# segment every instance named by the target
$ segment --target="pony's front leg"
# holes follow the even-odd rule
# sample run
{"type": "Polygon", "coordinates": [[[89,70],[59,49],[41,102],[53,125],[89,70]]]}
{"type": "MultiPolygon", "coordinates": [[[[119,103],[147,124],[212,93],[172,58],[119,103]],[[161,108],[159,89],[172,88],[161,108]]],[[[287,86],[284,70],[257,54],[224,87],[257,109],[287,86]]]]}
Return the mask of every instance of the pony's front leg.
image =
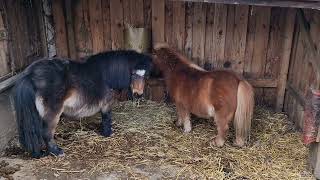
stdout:
{"type": "Polygon", "coordinates": [[[56,143],[54,139],[54,134],[60,118],[60,116],[62,113],[62,108],[60,109],[55,111],[49,110],[45,115],[43,118],[44,122],[45,122],[44,125],[43,138],[45,142],[47,147],[48,153],[52,154],[56,156],[64,156],[64,152],[56,143]]]}
{"type": "Polygon", "coordinates": [[[109,111],[101,111],[102,122],[101,125],[102,123],[102,128],[101,135],[106,136],[104,137],[108,137],[112,135],[112,121],[111,110],[107,110],[109,111]]]}
{"type": "Polygon", "coordinates": [[[192,127],[190,119],[190,112],[182,106],[177,105],[177,110],[178,118],[176,122],[176,126],[180,127],[181,126],[183,125],[183,129],[184,133],[187,133],[191,131],[192,127]]]}

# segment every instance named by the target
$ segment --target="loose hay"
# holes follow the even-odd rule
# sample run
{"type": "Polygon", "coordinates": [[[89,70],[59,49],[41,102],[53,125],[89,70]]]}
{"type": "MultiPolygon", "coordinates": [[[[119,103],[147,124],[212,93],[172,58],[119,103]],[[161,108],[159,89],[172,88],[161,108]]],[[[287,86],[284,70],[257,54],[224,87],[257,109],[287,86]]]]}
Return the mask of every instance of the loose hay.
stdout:
{"type": "Polygon", "coordinates": [[[193,118],[193,131],[188,134],[183,134],[181,130],[175,127],[173,122],[176,118],[174,107],[149,101],[144,101],[139,104],[132,102],[120,103],[113,108],[113,127],[114,133],[112,137],[106,138],[99,135],[100,119],[99,115],[79,121],[62,118],[57,130],[57,141],[65,151],[66,156],[62,158],[46,157],[39,160],[32,160],[36,163],[38,173],[46,172],[56,177],[66,176],[71,177],[96,177],[103,174],[108,177],[141,179],[158,178],[176,179],[180,178],[201,179],[205,178],[218,179],[312,179],[312,175],[307,169],[307,150],[300,141],[300,134],[295,132],[284,114],[276,113],[257,107],[255,112],[250,143],[246,148],[238,148],[231,146],[234,135],[232,131],[225,146],[220,148],[210,146],[210,142],[217,129],[210,120],[197,119],[193,118]]]}

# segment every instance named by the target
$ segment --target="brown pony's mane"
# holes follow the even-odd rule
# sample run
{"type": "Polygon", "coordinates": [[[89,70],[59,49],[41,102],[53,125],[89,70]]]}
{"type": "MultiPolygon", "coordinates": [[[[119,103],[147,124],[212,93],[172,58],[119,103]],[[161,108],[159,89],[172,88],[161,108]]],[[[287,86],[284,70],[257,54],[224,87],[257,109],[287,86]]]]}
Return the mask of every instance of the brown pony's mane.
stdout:
{"type": "Polygon", "coordinates": [[[157,57],[161,58],[162,61],[165,61],[165,64],[170,65],[168,66],[172,69],[177,68],[177,66],[181,67],[181,66],[194,69],[201,71],[205,71],[205,70],[196,64],[188,60],[187,57],[186,57],[180,53],[178,51],[171,48],[166,44],[159,43],[154,46],[155,53],[157,57]]]}

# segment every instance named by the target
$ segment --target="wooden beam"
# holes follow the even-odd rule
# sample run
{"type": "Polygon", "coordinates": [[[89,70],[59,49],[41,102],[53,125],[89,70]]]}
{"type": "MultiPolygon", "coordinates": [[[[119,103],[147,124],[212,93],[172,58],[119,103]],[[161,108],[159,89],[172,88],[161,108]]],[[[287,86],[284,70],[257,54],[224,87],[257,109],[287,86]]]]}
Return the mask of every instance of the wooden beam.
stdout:
{"type": "Polygon", "coordinates": [[[276,88],[277,86],[277,79],[247,79],[247,80],[253,87],[258,88],[276,88]]]}
{"type": "Polygon", "coordinates": [[[277,91],[276,110],[278,111],[282,111],[283,107],[285,91],[286,87],[287,77],[289,66],[291,52],[292,46],[294,27],[296,14],[296,10],[294,9],[288,9],[286,16],[286,20],[284,25],[285,29],[283,33],[284,37],[283,40],[283,44],[281,56],[280,72],[279,73],[277,91]]]}
{"type": "MultiPolygon", "coordinates": [[[[275,79],[247,79],[248,81],[253,87],[260,88],[264,87],[265,88],[273,88],[277,87],[277,80],[275,79]]],[[[150,79],[148,80],[148,84],[153,84],[151,85],[160,84],[164,84],[164,79],[160,78],[158,79],[150,79]]]]}
{"type": "Polygon", "coordinates": [[[300,0],[301,1],[295,0],[179,0],[179,1],[198,2],[218,3],[227,4],[241,4],[246,5],[265,6],[284,7],[300,8],[317,9],[319,10],[320,8],[320,2],[316,0],[304,0],[306,1],[300,0]]]}
{"type": "Polygon", "coordinates": [[[15,82],[24,77],[27,73],[24,71],[7,79],[2,82],[0,82],[0,93],[1,93],[13,86],[15,83],[15,82]]]}

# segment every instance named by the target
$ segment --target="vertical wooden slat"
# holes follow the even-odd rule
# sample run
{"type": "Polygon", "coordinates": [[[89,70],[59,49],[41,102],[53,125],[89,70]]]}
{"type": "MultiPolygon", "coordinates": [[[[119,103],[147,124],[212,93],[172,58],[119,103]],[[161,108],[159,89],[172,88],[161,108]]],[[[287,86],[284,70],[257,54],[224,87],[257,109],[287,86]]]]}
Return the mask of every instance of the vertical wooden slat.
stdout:
{"type": "MultiPolygon", "coordinates": [[[[285,18],[286,13],[286,9],[282,8],[275,7],[271,9],[270,24],[269,40],[268,41],[267,56],[265,66],[264,74],[264,78],[272,79],[276,79],[279,73],[279,69],[281,61],[280,54],[281,56],[281,49],[282,43],[281,38],[281,33],[284,29],[283,23],[284,24],[285,24],[286,16],[285,18]]],[[[267,105],[273,107],[275,107],[276,102],[276,92],[274,88],[264,88],[262,98],[263,96],[263,102],[267,105]]]]}
{"type": "Polygon", "coordinates": [[[194,6],[193,24],[192,41],[192,56],[200,66],[204,66],[204,56],[205,34],[206,14],[206,4],[204,3],[196,3],[194,6]]]}
{"type": "Polygon", "coordinates": [[[0,32],[2,32],[1,36],[0,37],[0,77],[9,73],[10,71],[10,67],[8,65],[9,56],[8,53],[8,38],[7,33],[8,33],[5,27],[3,19],[3,15],[4,14],[0,13],[0,32]]]}
{"type": "Polygon", "coordinates": [[[38,17],[38,27],[39,37],[41,44],[41,52],[40,56],[47,57],[48,57],[48,47],[46,34],[45,21],[44,15],[43,4],[41,0],[35,0],[34,3],[34,7],[36,11],[35,11],[38,17]]]}
{"type": "Polygon", "coordinates": [[[190,58],[192,57],[192,34],[193,28],[192,24],[193,20],[193,3],[189,2],[186,2],[186,26],[185,33],[186,31],[185,47],[184,47],[186,55],[190,58]]]}
{"type": "Polygon", "coordinates": [[[132,18],[131,21],[132,25],[136,27],[143,27],[144,23],[144,15],[143,0],[130,0],[130,13],[132,18]]]}
{"type": "Polygon", "coordinates": [[[76,42],[77,54],[78,57],[82,57],[87,56],[92,53],[92,40],[90,26],[89,16],[88,1],[86,0],[83,0],[79,1],[75,1],[74,8],[74,14],[75,14],[74,18],[75,38],[76,42]]]}
{"type": "MultiPolygon", "coordinates": [[[[263,78],[267,54],[267,48],[269,36],[269,32],[270,18],[271,8],[267,7],[254,7],[257,9],[256,14],[257,15],[256,20],[256,25],[255,38],[253,56],[252,60],[251,71],[254,79],[255,78],[263,78]]],[[[257,89],[256,92],[257,102],[261,104],[262,102],[263,104],[263,96],[262,98],[263,90],[261,89],[257,89]]]]}
{"type": "Polygon", "coordinates": [[[111,27],[110,10],[110,0],[102,0],[102,10],[103,26],[103,30],[104,46],[104,50],[110,50],[112,45],[111,38],[111,27]]]}
{"type": "Polygon", "coordinates": [[[284,98],[286,85],[287,79],[287,75],[289,66],[293,37],[295,18],[295,13],[296,13],[295,9],[288,9],[288,10],[285,17],[286,17],[286,22],[284,25],[285,30],[284,31],[282,35],[283,39],[283,47],[281,48],[282,52],[281,57],[280,71],[278,79],[277,96],[276,106],[276,110],[281,111],[283,108],[284,98]]]}
{"type": "Polygon", "coordinates": [[[245,5],[236,5],[235,10],[235,24],[233,38],[233,48],[232,58],[236,60],[234,66],[233,64],[233,69],[240,74],[242,74],[244,70],[245,49],[246,47],[247,28],[248,26],[248,18],[249,6],[245,5]]]}
{"type": "Polygon", "coordinates": [[[57,55],[61,57],[68,57],[68,49],[66,25],[63,9],[64,9],[64,4],[62,0],[55,0],[57,1],[53,1],[52,8],[53,12],[53,16],[55,29],[55,36],[57,52],[57,55]]]}
{"type": "Polygon", "coordinates": [[[66,21],[68,41],[68,47],[69,55],[72,59],[76,59],[77,56],[76,51],[75,39],[74,28],[74,24],[72,10],[72,2],[71,0],[67,0],[65,1],[66,17],[66,21]]]}
{"type": "Polygon", "coordinates": [[[227,5],[220,4],[216,4],[215,7],[214,27],[214,31],[213,48],[212,52],[213,54],[212,56],[217,65],[218,68],[222,68],[223,65],[222,64],[224,60],[225,42],[226,36],[226,32],[227,12],[227,5]]]}
{"type": "Polygon", "coordinates": [[[124,43],[123,30],[123,10],[122,1],[116,0],[110,0],[110,8],[111,26],[111,33],[112,45],[112,49],[119,49],[123,48],[124,43]]]}
{"type": "Polygon", "coordinates": [[[227,61],[231,63],[231,67],[233,70],[233,65],[235,64],[235,60],[233,56],[233,43],[235,24],[235,5],[228,5],[227,10],[227,20],[225,44],[224,61],[227,61]]]}
{"type": "Polygon", "coordinates": [[[150,30],[151,29],[152,21],[152,13],[151,8],[152,10],[151,4],[151,0],[144,0],[143,4],[144,8],[144,27],[150,30]]]}
{"type": "MultiPolygon", "coordinates": [[[[296,66],[296,57],[300,34],[299,25],[296,23],[294,28],[295,30],[293,41],[291,56],[289,67],[289,72],[287,82],[289,84],[293,84],[293,82],[295,78],[295,73],[294,69],[296,66]]],[[[285,103],[286,111],[288,114],[290,120],[293,121],[293,100],[292,95],[289,91],[287,94],[286,92],[286,99],[285,103]]]]}
{"type": "Polygon", "coordinates": [[[253,57],[253,61],[251,69],[254,76],[262,78],[264,74],[264,68],[266,60],[267,50],[269,35],[270,16],[271,8],[267,7],[254,7],[257,9],[256,14],[257,12],[256,26],[255,37],[254,48],[253,57]]]}
{"type": "Polygon", "coordinates": [[[206,21],[206,28],[205,49],[205,61],[204,68],[207,70],[213,70],[214,68],[214,64],[212,55],[213,45],[213,38],[214,20],[214,15],[215,5],[213,4],[208,4],[207,8],[206,21]]]}
{"type": "Polygon", "coordinates": [[[122,1],[123,9],[123,22],[125,26],[130,25],[131,25],[131,19],[132,19],[130,11],[131,11],[130,8],[130,1],[132,0],[124,0],[122,1]]]}
{"type": "Polygon", "coordinates": [[[86,56],[87,56],[93,53],[92,46],[92,34],[90,26],[90,22],[89,7],[89,2],[91,2],[91,0],[82,0],[83,6],[82,4],[83,12],[83,20],[84,24],[83,24],[85,29],[85,33],[83,34],[83,38],[85,47],[84,52],[86,56]]]}
{"type": "Polygon", "coordinates": [[[175,47],[175,43],[177,43],[173,41],[173,2],[169,0],[166,0],[165,3],[165,41],[173,47],[175,47]]]}
{"type": "Polygon", "coordinates": [[[165,34],[164,36],[165,28],[165,1],[163,0],[152,0],[152,35],[153,43],[164,42],[165,40],[165,34]]]}
{"type": "Polygon", "coordinates": [[[250,6],[249,12],[248,25],[248,30],[246,42],[245,58],[244,63],[244,76],[248,78],[252,78],[252,74],[251,69],[253,56],[254,46],[255,37],[256,21],[256,8],[250,6]]]}
{"type": "Polygon", "coordinates": [[[173,2],[173,41],[176,42],[176,46],[175,47],[182,51],[184,49],[185,37],[185,3],[183,2],[173,2]]]}
{"type": "Polygon", "coordinates": [[[89,3],[89,8],[90,26],[92,38],[92,45],[93,53],[95,53],[100,52],[104,50],[104,42],[103,23],[103,19],[102,4],[101,0],[90,0],[89,3]]]}
{"type": "Polygon", "coordinates": [[[83,50],[85,46],[84,43],[86,42],[82,41],[82,39],[83,35],[81,35],[85,33],[83,26],[83,13],[82,4],[82,0],[78,1],[75,1],[77,2],[73,5],[74,19],[74,26],[75,38],[77,54],[77,57],[80,57],[85,56],[82,51],[83,50]]]}

